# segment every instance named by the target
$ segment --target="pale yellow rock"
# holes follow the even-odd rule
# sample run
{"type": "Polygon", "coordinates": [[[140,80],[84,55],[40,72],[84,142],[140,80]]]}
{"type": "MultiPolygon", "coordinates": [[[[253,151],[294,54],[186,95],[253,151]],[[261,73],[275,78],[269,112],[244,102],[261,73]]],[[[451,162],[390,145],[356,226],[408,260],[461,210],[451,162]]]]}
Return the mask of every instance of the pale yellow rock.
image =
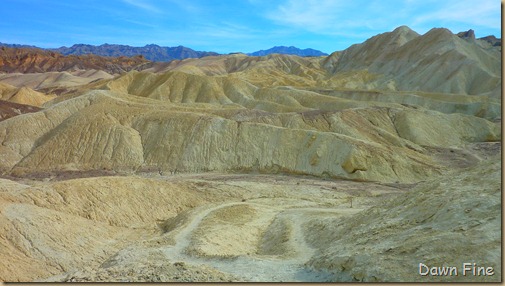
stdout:
{"type": "Polygon", "coordinates": [[[34,187],[0,179],[0,252],[3,258],[0,264],[0,281],[29,281],[99,263],[107,256],[111,255],[125,242],[157,231],[159,222],[176,215],[184,210],[200,205],[208,199],[212,200],[213,196],[209,194],[201,196],[191,185],[181,185],[154,180],[131,177],[96,177],[98,178],[78,179],[52,183],[42,183],[34,187]]]}
{"type": "Polygon", "coordinates": [[[434,111],[428,112],[422,112],[415,110],[398,112],[395,116],[395,123],[399,135],[404,138],[415,143],[426,146],[436,146],[457,147],[467,142],[490,142],[499,141],[501,137],[501,129],[499,125],[482,119],[460,114],[443,115],[434,111]]]}
{"type": "Polygon", "coordinates": [[[40,107],[45,103],[55,98],[55,95],[48,95],[38,92],[26,87],[17,88],[8,84],[0,83],[0,99],[3,100],[21,104],[30,105],[40,107]]]}
{"type": "Polygon", "coordinates": [[[259,113],[242,119],[238,114],[248,114],[247,109],[222,109],[203,105],[177,104],[162,101],[157,105],[151,100],[108,91],[94,91],[82,96],[60,102],[41,112],[30,114],[0,123],[6,132],[1,136],[5,157],[4,170],[15,167],[11,170],[17,174],[64,170],[119,170],[132,171],[144,168],[159,168],[173,172],[230,171],[258,171],[274,173],[281,172],[321,176],[340,177],[363,180],[396,181],[415,181],[439,172],[437,165],[428,157],[421,153],[422,149],[419,145],[434,146],[459,146],[465,142],[496,141],[500,135],[497,125],[480,118],[455,114],[451,115],[402,107],[351,109],[342,111],[305,113],[259,113]],[[29,132],[14,128],[20,124],[32,126],[33,130],[29,132]],[[35,125],[19,122],[37,122],[35,125]]]}

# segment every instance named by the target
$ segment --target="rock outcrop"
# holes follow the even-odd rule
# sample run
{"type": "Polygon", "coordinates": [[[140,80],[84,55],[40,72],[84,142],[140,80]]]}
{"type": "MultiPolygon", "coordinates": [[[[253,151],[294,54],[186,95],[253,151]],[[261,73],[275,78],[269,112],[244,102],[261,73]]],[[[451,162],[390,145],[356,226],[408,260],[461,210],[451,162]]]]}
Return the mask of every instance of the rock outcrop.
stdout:
{"type": "Polygon", "coordinates": [[[456,34],[459,37],[465,39],[470,39],[475,40],[475,34],[474,30],[470,29],[470,30],[464,32],[460,32],[456,34]]]}

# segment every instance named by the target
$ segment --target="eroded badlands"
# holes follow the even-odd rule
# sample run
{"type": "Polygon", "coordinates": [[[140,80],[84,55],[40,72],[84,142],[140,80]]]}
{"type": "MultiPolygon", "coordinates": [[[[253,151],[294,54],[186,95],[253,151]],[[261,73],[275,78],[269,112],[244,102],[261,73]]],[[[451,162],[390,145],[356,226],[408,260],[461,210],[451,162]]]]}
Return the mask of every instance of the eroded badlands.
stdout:
{"type": "Polygon", "coordinates": [[[433,29],[422,36],[404,26],[323,58],[278,55],[254,57],[238,54],[160,63],[126,59],[112,60],[105,70],[93,56],[90,65],[57,55],[27,56],[22,63],[6,56],[22,52],[3,51],[9,72],[0,75],[1,116],[0,127],[0,281],[286,281],[307,281],[498,282],[501,274],[501,48],[485,41],[459,37],[445,29],[433,29]],[[494,276],[420,276],[419,263],[435,266],[459,265],[472,261],[495,268],[494,276]]]}

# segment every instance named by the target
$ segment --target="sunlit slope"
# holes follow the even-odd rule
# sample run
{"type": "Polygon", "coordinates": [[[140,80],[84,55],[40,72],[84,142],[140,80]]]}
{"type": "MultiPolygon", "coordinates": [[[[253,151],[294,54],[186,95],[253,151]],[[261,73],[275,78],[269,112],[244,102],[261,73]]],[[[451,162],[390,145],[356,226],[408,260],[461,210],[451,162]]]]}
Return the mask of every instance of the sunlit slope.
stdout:
{"type": "Polygon", "coordinates": [[[458,114],[448,115],[432,111],[402,107],[386,107],[356,108],[339,111],[320,111],[277,113],[231,106],[227,108],[211,105],[176,104],[109,91],[95,91],[61,102],[39,112],[9,119],[0,123],[0,135],[3,172],[17,174],[64,170],[110,169],[131,171],[149,169],[183,172],[212,171],[256,171],[274,173],[280,172],[321,176],[340,177],[363,180],[396,181],[415,181],[440,172],[439,167],[424,153],[421,145],[438,146],[460,146],[466,142],[495,141],[500,139],[499,125],[480,118],[458,114]]]}
{"type": "Polygon", "coordinates": [[[366,72],[378,76],[364,85],[372,88],[408,91],[421,91],[460,94],[486,94],[499,98],[501,85],[501,51],[495,47],[479,45],[476,40],[459,38],[446,29],[440,28],[433,29],[421,36],[404,26],[387,33],[381,34],[371,38],[363,43],[354,45],[339,54],[329,56],[339,58],[327,69],[337,77],[343,72],[366,72]]]}
{"type": "Polygon", "coordinates": [[[154,72],[179,71],[201,75],[231,75],[247,81],[259,87],[288,85],[297,87],[306,86],[314,86],[338,89],[356,89],[394,91],[420,91],[438,93],[480,95],[489,95],[499,99],[501,82],[501,52],[499,48],[488,45],[479,40],[461,38],[446,29],[436,28],[421,36],[404,25],[393,31],[377,35],[360,44],[355,44],[345,50],[336,52],[327,57],[304,58],[296,56],[274,54],[261,57],[248,57],[242,54],[208,57],[200,59],[190,59],[157,65],[145,70],[154,72]]]}
{"type": "Polygon", "coordinates": [[[68,70],[56,72],[0,74],[1,119],[0,124],[0,246],[0,280],[101,281],[229,281],[232,274],[242,281],[418,281],[418,262],[434,266],[459,264],[463,261],[482,261],[498,269],[493,277],[454,277],[455,281],[496,281],[500,276],[500,222],[501,70],[500,48],[472,39],[462,39],[444,29],[434,29],[422,36],[403,26],[326,57],[309,58],[281,55],[250,57],[240,54],[217,56],[137,66],[141,70],[113,75],[102,70],[68,70]]]}
{"type": "Polygon", "coordinates": [[[286,85],[288,83],[295,86],[314,85],[318,80],[323,79],[326,75],[326,71],[320,67],[320,62],[325,58],[321,57],[307,57],[307,58],[291,55],[272,54],[267,56],[255,57],[247,56],[243,54],[227,55],[206,57],[199,59],[187,59],[180,61],[174,61],[164,64],[159,63],[144,71],[163,73],[167,71],[178,71],[192,74],[213,76],[228,75],[235,77],[244,79],[258,86],[286,85]]]}
{"type": "Polygon", "coordinates": [[[28,87],[37,90],[41,90],[62,89],[71,88],[87,84],[100,79],[109,79],[114,77],[104,71],[92,70],[76,70],[78,71],[66,72],[55,72],[33,73],[16,73],[0,74],[0,82],[18,87],[28,87]]]}
{"type": "MultiPolygon", "coordinates": [[[[162,73],[153,73],[145,72],[131,72],[94,88],[98,88],[118,91],[135,95],[177,103],[208,103],[220,105],[227,105],[234,104],[247,108],[251,108],[275,112],[287,112],[317,110],[339,110],[356,107],[377,106],[395,106],[395,103],[400,104],[414,105],[445,113],[460,113],[493,119],[501,116],[501,104],[499,99],[483,95],[471,95],[414,91],[410,92],[340,88],[329,88],[324,86],[312,85],[295,86],[289,85],[263,85],[259,86],[251,83],[249,79],[233,74],[225,76],[212,76],[174,71],[162,73]]],[[[267,78],[268,73],[262,75],[267,78]]],[[[281,75],[278,79],[283,80],[281,75]]]]}
{"type": "Polygon", "coordinates": [[[463,39],[444,29],[434,29],[421,36],[405,26],[371,38],[363,43],[354,45],[343,51],[336,52],[327,57],[307,58],[284,55],[272,55],[261,57],[250,57],[240,54],[190,59],[155,65],[141,73],[124,75],[108,84],[108,88],[140,95],[186,102],[196,101],[201,102],[237,103],[248,108],[255,106],[247,99],[263,100],[268,93],[268,101],[283,105],[269,107],[281,112],[296,111],[300,104],[305,107],[318,109],[324,106],[328,109],[339,109],[354,106],[384,105],[383,103],[394,103],[414,105],[446,113],[462,113],[492,119],[501,117],[501,53],[498,47],[483,44],[480,40],[463,39]],[[314,93],[335,98],[318,97],[308,105],[306,98],[314,98],[314,93]],[[310,94],[294,92],[302,90],[315,92],[310,94]],[[153,76],[144,72],[154,72],[159,76],[153,76]],[[316,101],[324,104],[314,105],[316,101]]]}
{"type": "Polygon", "coordinates": [[[273,112],[297,112],[313,110],[340,110],[353,107],[361,107],[373,105],[387,106],[378,102],[361,102],[323,95],[316,92],[298,89],[291,87],[258,87],[243,79],[230,76],[211,76],[190,74],[172,71],[161,74],[157,74],[146,72],[131,72],[108,82],[99,88],[145,97],[156,99],[166,102],[191,104],[195,103],[202,104],[210,104],[216,107],[230,108],[228,107],[255,109],[273,112]]]}
{"type": "Polygon", "coordinates": [[[0,83],[0,99],[2,100],[20,104],[35,106],[39,107],[46,102],[54,98],[54,95],[47,95],[27,87],[18,88],[8,84],[0,83]]]}

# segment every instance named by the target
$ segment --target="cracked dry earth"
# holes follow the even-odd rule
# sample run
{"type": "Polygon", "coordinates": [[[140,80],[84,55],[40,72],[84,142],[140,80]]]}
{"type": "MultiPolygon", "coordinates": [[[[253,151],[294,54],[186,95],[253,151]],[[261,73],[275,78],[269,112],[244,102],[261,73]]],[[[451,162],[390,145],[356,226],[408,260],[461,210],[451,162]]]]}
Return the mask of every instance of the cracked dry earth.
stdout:
{"type": "MultiPolygon", "coordinates": [[[[9,246],[23,251],[12,258],[26,265],[11,272],[24,280],[51,282],[61,281],[144,282],[204,281],[209,282],[242,281],[326,282],[331,281],[418,281],[414,264],[431,250],[427,242],[439,247],[449,235],[459,247],[478,237],[482,243],[488,243],[490,252],[499,245],[500,166],[499,162],[500,143],[476,143],[463,149],[427,150],[439,154],[440,162],[463,172],[450,172],[437,179],[413,184],[361,182],[287,175],[210,173],[165,175],[150,173],[110,176],[93,175],[89,178],[69,178],[69,173],[36,180],[23,179],[16,182],[3,179],[2,205],[3,225],[11,233],[6,221],[10,221],[21,239],[9,241],[9,246]],[[488,182],[481,194],[482,200],[476,200],[463,193],[452,200],[451,188],[474,192],[480,180],[488,182]],[[465,217],[444,217],[444,222],[435,219],[443,209],[466,207],[465,217]],[[438,226],[445,223],[457,226],[453,236],[447,229],[437,232],[438,226]],[[433,201],[433,205],[416,203],[417,196],[433,201]],[[417,225],[410,226],[413,211],[417,225]],[[382,267],[376,264],[379,258],[385,261],[382,267]],[[472,214],[481,214],[477,222],[472,214]],[[479,238],[483,231],[489,236],[479,238]],[[411,242],[412,237],[424,238],[411,242]]],[[[473,252],[479,257],[487,257],[498,270],[499,256],[473,252]]],[[[446,253],[439,250],[430,256],[429,261],[446,260],[446,253]]],[[[477,281],[494,281],[494,276],[477,281]]]]}

